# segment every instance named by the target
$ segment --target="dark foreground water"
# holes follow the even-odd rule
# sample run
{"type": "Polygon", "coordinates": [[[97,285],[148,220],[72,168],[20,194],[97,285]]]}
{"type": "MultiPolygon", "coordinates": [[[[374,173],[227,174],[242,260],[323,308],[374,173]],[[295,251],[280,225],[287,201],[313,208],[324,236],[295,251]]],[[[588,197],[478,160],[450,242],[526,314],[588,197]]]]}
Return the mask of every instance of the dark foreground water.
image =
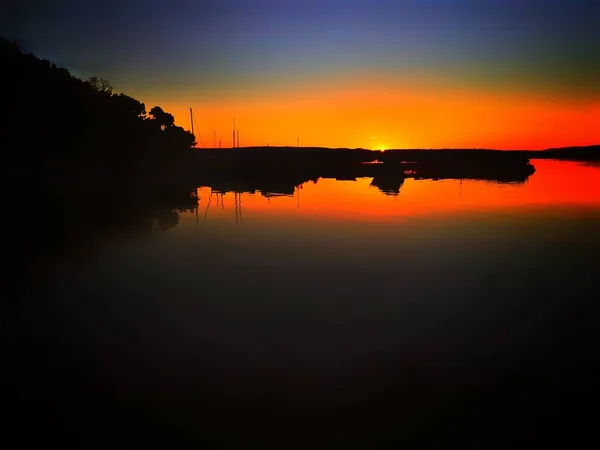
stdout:
{"type": "Polygon", "coordinates": [[[599,345],[600,168],[573,162],[534,161],[537,171],[524,185],[464,180],[407,180],[397,195],[386,195],[364,179],[353,181],[322,180],[305,184],[291,197],[267,197],[258,193],[221,193],[200,186],[198,207],[174,216],[172,222],[81,244],[30,282],[21,305],[13,345],[15,377],[10,388],[16,399],[10,413],[15,424],[24,425],[23,441],[42,433],[46,442],[72,443],[161,444],[178,448],[180,441],[203,444],[205,448],[247,448],[251,443],[272,444],[281,449],[345,442],[372,449],[395,442],[456,444],[478,443],[483,448],[558,438],[591,439],[597,405],[593,396],[599,345]]]}

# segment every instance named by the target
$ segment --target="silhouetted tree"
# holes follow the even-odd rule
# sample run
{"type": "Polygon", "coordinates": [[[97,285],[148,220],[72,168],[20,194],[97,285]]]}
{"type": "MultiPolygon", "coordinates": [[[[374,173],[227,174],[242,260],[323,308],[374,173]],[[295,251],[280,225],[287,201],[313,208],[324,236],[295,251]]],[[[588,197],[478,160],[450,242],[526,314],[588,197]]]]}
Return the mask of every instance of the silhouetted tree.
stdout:
{"type": "Polygon", "coordinates": [[[174,116],[169,113],[166,113],[160,106],[156,106],[151,109],[149,113],[157,123],[163,131],[167,128],[174,126],[174,116]]]}
{"type": "Polygon", "coordinates": [[[196,146],[195,136],[190,132],[178,126],[172,126],[165,129],[163,132],[166,136],[169,143],[177,148],[188,148],[196,146]]]}
{"type": "Polygon", "coordinates": [[[69,71],[32,54],[24,54],[14,42],[0,38],[0,60],[2,64],[0,91],[0,145],[14,150],[4,153],[4,157],[23,159],[31,163],[54,159],[102,160],[110,164],[137,161],[141,158],[154,158],[161,153],[166,155],[195,146],[194,134],[175,126],[174,117],[158,106],[152,108],[148,117],[144,103],[123,93],[114,94],[112,85],[104,78],[92,77],[85,81],[71,75],[69,71]]]}
{"type": "Polygon", "coordinates": [[[112,94],[114,88],[110,84],[107,80],[93,76],[89,78],[88,83],[93,89],[99,92],[107,93],[108,94],[112,94]]]}
{"type": "Polygon", "coordinates": [[[116,107],[121,114],[126,115],[130,115],[137,118],[144,118],[146,114],[145,104],[131,97],[122,93],[120,94],[113,95],[113,100],[116,107]]]}

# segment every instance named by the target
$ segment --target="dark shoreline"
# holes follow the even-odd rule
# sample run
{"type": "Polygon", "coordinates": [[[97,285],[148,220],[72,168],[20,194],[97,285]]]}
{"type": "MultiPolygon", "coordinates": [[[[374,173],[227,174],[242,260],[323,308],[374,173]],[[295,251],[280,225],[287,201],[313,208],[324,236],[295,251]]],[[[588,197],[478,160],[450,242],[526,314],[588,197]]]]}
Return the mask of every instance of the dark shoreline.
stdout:
{"type": "Polygon", "coordinates": [[[256,147],[215,150],[197,150],[181,161],[181,166],[170,174],[175,178],[187,179],[190,183],[203,186],[209,186],[218,191],[253,192],[257,190],[267,194],[293,194],[296,186],[309,181],[316,181],[320,178],[334,178],[340,180],[354,180],[358,178],[373,178],[373,185],[378,187],[385,193],[397,194],[405,179],[477,179],[502,183],[523,183],[536,171],[527,156],[520,153],[492,151],[375,151],[355,149],[294,148],[256,147]]]}
{"type": "Polygon", "coordinates": [[[251,146],[235,148],[204,148],[194,147],[192,151],[213,152],[241,152],[258,151],[263,152],[282,151],[286,152],[293,151],[326,152],[330,151],[359,153],[365,155],[400,154],[407,156],[425,156],[434,154],[459,154],[469,156],[481,154],[492,155],[508,154],[525,156],[532,159],[555,159],[579,161],[600,161],[600,145],[589,145],[587,146],[575,146],[552,148],[537,150],[511,150],[480,148],[437,148],[433,149],[419,148],[413,148],[378,150],[359,148],[310,147],[276,146],[251,146]]]}

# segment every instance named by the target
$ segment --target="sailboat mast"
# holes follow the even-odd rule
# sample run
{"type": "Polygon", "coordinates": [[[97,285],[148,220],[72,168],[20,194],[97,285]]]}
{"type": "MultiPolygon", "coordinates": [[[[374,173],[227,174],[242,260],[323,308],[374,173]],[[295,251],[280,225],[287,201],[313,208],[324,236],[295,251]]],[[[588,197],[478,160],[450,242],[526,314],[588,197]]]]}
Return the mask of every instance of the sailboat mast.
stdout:
{"type": "Polygon", "coordinates": [[[191,106],[190,108],[190,114],[191,128],[192,134],[194,134],[194,130],[193,113],[191,106]]]}

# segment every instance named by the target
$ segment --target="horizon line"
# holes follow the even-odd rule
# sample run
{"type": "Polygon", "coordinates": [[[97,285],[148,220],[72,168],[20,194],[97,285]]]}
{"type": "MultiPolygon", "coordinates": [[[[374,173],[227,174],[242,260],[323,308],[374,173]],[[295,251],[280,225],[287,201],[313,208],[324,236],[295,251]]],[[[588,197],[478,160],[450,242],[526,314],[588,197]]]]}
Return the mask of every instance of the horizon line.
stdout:
{"type": "Polygon", "coordinates": [[[486,151],[526,152],[539,152],[555,150],[576,149],[587,149],[598,148],[600,151],[600,143],[598,144],[580,145],[556,147],[549,147],[537,149],[508,149],[481,147],[431,147],[427,148],[423,147],[420,148],[416,147],[377,149],[373,149],[361,147],[336,147],[314,146],[277,145],[254,145],[237,147],[233,148],[225,147],[221,148],[217,147],[192,147],[192,149],[203,150],[220,150],[249,149],[304,149],[344,150],[358,150],[378,152],[395,151],[486,151]]]}

